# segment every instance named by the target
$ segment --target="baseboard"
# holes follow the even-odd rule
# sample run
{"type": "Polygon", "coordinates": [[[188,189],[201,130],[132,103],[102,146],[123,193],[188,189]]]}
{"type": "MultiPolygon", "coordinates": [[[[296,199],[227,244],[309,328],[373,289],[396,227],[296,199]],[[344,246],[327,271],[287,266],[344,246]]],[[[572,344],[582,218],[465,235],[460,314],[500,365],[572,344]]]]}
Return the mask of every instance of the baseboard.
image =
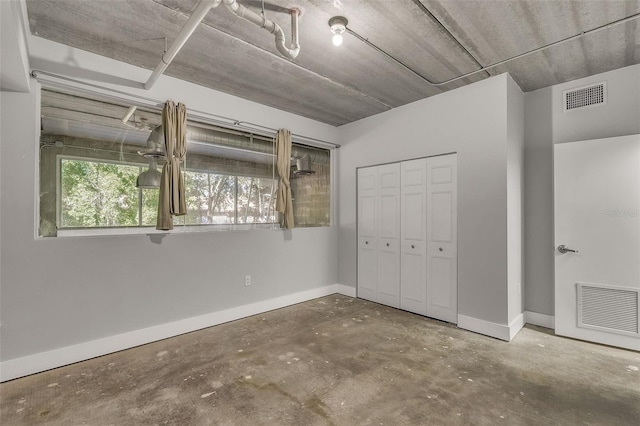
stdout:
{"type": "Polygon", "coordinates": [[[458,315],[458,321],[457,326],[460,328],[499,339],[501,340],[510,341],[511,337],[510,327],[506,325],[491,322],[472,317],[462,315],[458,315]]]}
{"type": "Polygon", "coordinates": [[[220,324],[292,305],[336,293],[355,296],[355,288],[338,284],[334,284],[305,291],[198,316],[133,331],[121,334],[10,360],[0,362],[0,382],[6,381],[104,355],[220,324]]]}
{"type": "Polygon", "coordinates": [[[458,327],[464,329],[507,341],[511,341],[526,324],[530,324],[547,328],[555,329],[555,323],[554,316],[526,311],[518,316],[507,326],[502,324],[494,323],[467,316],[458,315],[458,327]]]}
{"type": "Polygon", "coordinates": [[[551,329],[555,329],[555,316],[549,315],[528,311],[524,311],[524,321],[525,323],[547,328],[551,329]]]}
{"type": "Polygon", "coordinates": [[[356,288],[354,287],[341,284],[335,284],[336,288],[335,292],[346,296],[352,297],[356,297],[356,288]]]}
{"type": "Polygon", "coordinates": [[[525,325],[524,317],[524,313],[520,313],[509,325],[509,341],[511,341],[525,325]]]}

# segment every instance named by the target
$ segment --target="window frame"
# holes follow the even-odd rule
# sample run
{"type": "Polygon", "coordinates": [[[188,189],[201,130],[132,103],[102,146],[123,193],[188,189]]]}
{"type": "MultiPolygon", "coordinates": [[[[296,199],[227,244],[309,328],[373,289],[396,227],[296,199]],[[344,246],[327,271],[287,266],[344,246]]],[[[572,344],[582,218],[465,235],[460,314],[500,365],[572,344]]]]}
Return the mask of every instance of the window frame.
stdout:
{"type": "MultiPolygon", "coordinates": [[[[207,224],[195,225],[177,224],[173,230],[158,230],[151,226],[74,228],[58,228],[54,235],[41,235],[41,164],[42,136],[41,123],[37,127],[37,137],[35,147],[37,153],[35,157],[37,174],[35,185],[34,238],[38,240],[70,237],[163,234],[172,234],[230,231],[261,230],[266,229],[282,231],[279,221],[266,223],[234,224],[207,224]]],[[[133,105],[158,111],[162,102],[151,99],[140,97],[96,86],[89,87],[80,81],[55,81],[39,81],[38,91],[45,90],[82,97],[86,97],[101,102],[123,105],[133,105]]],[[[310,137],[299,136],[293,142],[303,147],[327,150],[329,171],[327,175],[328,183],[328,204],[327,208],[328,222],[317,225],[303,225],[298,228],[335,228],[338,211],[336,200],[337,183],[335,177],[337,172],[335,150],[341,146],[310,137]]],[[[274,138],[273,129],[238,120],[227,118],[203,111],[189,111],[189,119],[195,123],[217,127],[222,131],[239,132],[270,139],[274,138]]],[[[61,222],[60,213],[60,161],[56,158],[56,192],[55,217],[56,225],[61,222]]],[[[119,164],[127,164],[145,168],[148,164],[133,162],[120,163],[101,159],[93,159],[93,161],[119,164]]],[[[91,157],[80,157],[64,154],[57,154],[56,157],[77,158],[81,160],[92,161],[91,157]]],[[[273,173],[274,188],[279,182],[278,174],[273,173]]],[[[37,100],[40,105],[41,94],[37,100]]],[[[273,165],[275,173],[275,159],[273,165]]],[[[236,183],[236,197],[238,192],[236,183]]],[[[237,217],[237,205],[235,209],[237,217]]]]}
{"type": "Polygon", "coordinates": [[[122,162],[106,159],[99,159],[91,157],[83,157],[75,155],[57,154],[56,157],[56,225],[58,232],[62,230],[81,229],[103,229],[126,228],[143,228],[148,226],[142,226],[142,188],[137,188],[138,194],[138,202],[137,206],[138,214],[138,226],[97,227],[86,227],[82,228],[70,227],[61,227],[62,219],[62,161],[65,160],[99,163],[138,167],[140,174],[149,164],[128,162],[122,162]]]}

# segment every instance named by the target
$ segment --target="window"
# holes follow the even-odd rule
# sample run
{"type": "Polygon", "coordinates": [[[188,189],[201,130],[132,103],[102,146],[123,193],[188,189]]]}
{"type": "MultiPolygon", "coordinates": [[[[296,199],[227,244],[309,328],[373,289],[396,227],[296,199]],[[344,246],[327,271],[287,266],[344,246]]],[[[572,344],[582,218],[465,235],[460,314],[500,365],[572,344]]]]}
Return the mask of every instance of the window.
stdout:
{"type": "MultiPolygon", "coordinates": [[[[136,188],[136,181],[141,172],[149,168],[148,159],[139,154],[145,150],[152,129],[160,124],[160,111],[139,107],[125,125],[121,120],[129,106],[110,103],[100,99],[43,89],[40,153],[40,202],[39,235],[45,237],[57,236],[61,232],[84,230],[99,233],[104,229],[156,227],[158,190],[136,188]]],[[[278,177],[274,169],[274,146],[272,138],[218,127],[189,120],[187,134],[187,154],[184,172],[187,207],[187,215],[174,218],[174,226],[208,227],[215,229],[278,227],[279,216],[275,210],[278,177]]],[[[330,154],[328,150],[294,144],[292,151],[291,183],[294,201],[294,216],[297,227],[330,225],[330,154]]],[[[164,165],[159,161],[158,170],[164,165]]]]}
{"type": "MultiPolygon", "coordinates": [[[[88,160],[66,158],[62,157],[60,161],[60,217],[58,222],[60,229],[81,228],[155,226],[157,212],[158,190],[135,188],[136,178],[146,167],[88,160]]],[[[206,172],[185,171],[185,183],[188,214],[184,218],[184,223],[190,225],[225,224],[276,223],[277,219],[272,208],[272,200],[275,200],[275,188],[273,179],[229,175],[206,172]]],[[[177,217],[176,226],[182,221],[177,217]]]]}
{"type": "Polygon", "coordinates": [[[189,225],[216,224],[251,224],[255,223],[266,224],[277,222],[277,217],[274,210],[272,201],[275,202],[275,185],[273,179],[229,175],[205,172],[198,172],[186,171],[185,185],[187,194],[187,214],[184,222],[189,225]]]}
{"type": "Polygon", "coordinates": [[[150,189],[137,189],[135,185],[137,177],[145,167],[105,162],[89,161],[80,159],[60,158],[60,214],[58,223],[60,228],[86,228],[109,227],[150,226],[155,224],[158,198],[158,191],[150,189]]]}

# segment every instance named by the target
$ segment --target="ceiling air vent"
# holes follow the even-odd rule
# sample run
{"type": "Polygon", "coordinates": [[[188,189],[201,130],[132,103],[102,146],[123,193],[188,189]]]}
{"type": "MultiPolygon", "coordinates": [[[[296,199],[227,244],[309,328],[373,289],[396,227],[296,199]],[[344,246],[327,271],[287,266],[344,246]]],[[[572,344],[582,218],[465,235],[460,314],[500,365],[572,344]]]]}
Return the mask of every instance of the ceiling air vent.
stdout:
{"type": "Polygon", "coordinates": [[[568,90],[563,92],[563,97],[564,103],[563,107],[565,112],[567,111],[589,107],[606,104],[606,82],[602,82],[596,84],[568,90]]]}
{"type": "Polygon", "coordinates": [[[577,283],[578,321],[579,327],[620,334],[639,336],[639,318],[640,314],[639,305],[639,290],[633,288],[609,286],[610,285],[577,283]]]}

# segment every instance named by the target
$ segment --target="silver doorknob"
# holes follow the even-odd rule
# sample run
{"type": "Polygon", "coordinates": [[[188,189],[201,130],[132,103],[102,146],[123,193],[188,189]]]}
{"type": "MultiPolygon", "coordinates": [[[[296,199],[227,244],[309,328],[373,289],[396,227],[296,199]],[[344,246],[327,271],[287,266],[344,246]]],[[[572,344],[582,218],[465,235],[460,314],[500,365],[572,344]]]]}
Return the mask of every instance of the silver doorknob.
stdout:
{"type": "Polygon", "coordinates": [[[570,253],[568,252],[574,253],[578,253],[578,250],[571,249],[565,245],[559,245],[558,247],[558,251],[563,254],[570,253]]]}

